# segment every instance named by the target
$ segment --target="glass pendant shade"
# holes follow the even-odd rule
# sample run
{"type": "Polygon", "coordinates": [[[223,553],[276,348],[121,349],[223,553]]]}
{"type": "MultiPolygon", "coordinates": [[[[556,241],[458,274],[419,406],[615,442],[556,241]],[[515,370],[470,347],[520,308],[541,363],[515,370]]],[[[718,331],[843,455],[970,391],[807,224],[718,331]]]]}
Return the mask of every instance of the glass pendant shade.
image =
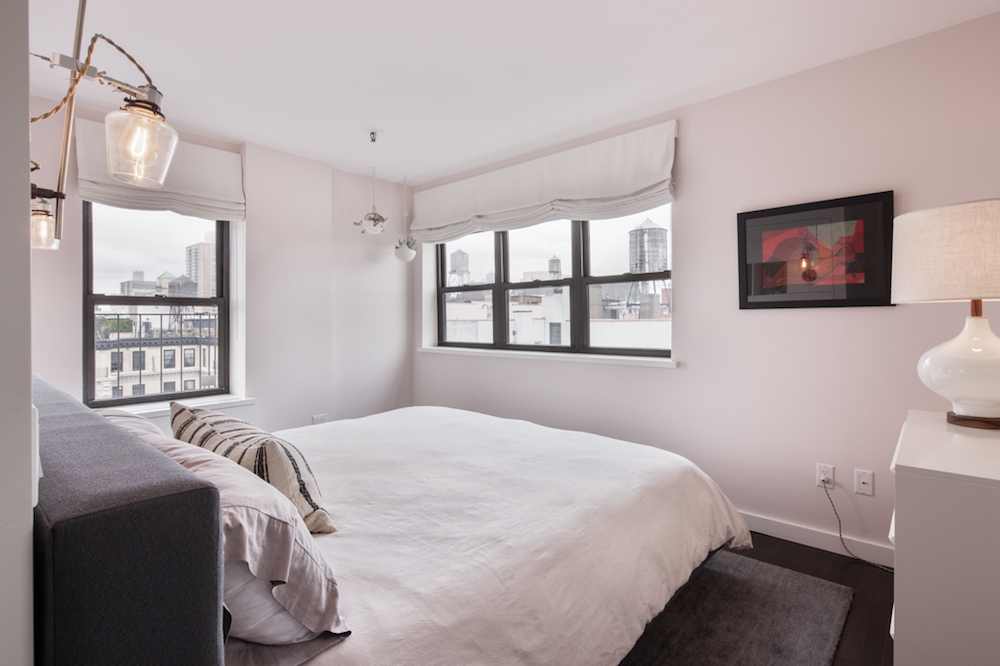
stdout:
{"type": "Polygon", "coordinates": [[[109,113],[105,119],[108,173],[111,178],[129,185],[146,188],[158,188],[162,186],[179,139],[176,131],[166,123],[160,115],[146,108],[127,104],[124,109],[109,113]]]}
{"type": "Polygon", "coordinates": [[[30,236],[32,249],[58,249],[60,241],[55,236],[55,220],[52,213],[52,205],[41,199],[34,199],[32,203],[30,236]]]}

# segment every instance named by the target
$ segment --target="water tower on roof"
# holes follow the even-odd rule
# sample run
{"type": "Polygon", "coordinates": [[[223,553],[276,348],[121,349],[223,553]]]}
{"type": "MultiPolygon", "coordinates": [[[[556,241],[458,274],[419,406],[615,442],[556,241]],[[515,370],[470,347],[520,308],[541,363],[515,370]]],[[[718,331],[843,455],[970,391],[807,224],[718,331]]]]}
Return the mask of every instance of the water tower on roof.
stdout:
{"type": "Polygon", "coordinates": [[[458,249],[451,253],[449,263],[450,269],[448,275],[448,286],[459,286],[468,284],[470,280],[469,263],[469,254],[460,249],[458,249]]]}
{"type": "Polygon", "coordinates": [[[666,271],[668,267],[668,256],[669,230],[654,223],[648,217],[644,222],[629,232],[629,261],[631,273],[645,273],[666,271]]]}

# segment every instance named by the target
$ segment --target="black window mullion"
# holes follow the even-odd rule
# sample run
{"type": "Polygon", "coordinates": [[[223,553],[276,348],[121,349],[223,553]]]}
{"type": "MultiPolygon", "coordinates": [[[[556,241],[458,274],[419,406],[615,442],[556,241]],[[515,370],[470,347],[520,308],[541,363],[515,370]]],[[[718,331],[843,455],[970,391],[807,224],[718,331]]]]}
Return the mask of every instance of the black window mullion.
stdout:
{"type": "Polygon", "coordinates": [[[589,260],[587,236],[588,227],[586,221],[573,221],[572,245],[573,251],[571,297],[571,348],[576,351],[584,351],[589,345],[589,328],[588,295],[583,280],[589,269],[589,260]]]}
{"type": "Polygon", "coordinates": [[[436,247],[437,301],[437,337],[438,345],[442,345],[446,342],[445,338],[446,328],[446,313],[445,304],[446,292],[444,288],[447,286],[445,280],[445,255],[446,245],[440,242],[436,247]]]}
{"type": "Polygon", "coordinates": [[[93,293],[93,275],[92,206],[90,202],[83,201],[83,233],[84,247],[82,267],[83,275],[83,337],[84,350],[83,359],[83,394],[85,402],[89,403],[94,397],[94,389],[96,385],[96,358],[95,341],[96,317],[90,295],[93,293]]]}
{"type": "Polygon", "coordinates": [[[506,285],[509,281],[509,249],[507,232],[494,232],[494,283],[492,292],[493,296],[493,347],[504,348],[507,344],[509,321],[506,285]]]}

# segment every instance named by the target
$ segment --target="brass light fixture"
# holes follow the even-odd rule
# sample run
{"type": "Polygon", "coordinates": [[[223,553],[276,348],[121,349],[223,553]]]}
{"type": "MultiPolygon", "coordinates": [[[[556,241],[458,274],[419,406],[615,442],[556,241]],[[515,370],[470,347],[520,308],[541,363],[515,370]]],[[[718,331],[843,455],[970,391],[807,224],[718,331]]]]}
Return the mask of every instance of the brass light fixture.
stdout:
{"type": "MultiPolygon", "coordinates": [[[[85,61],[79,62],[87,0],[79,0],[73,57],[53,53],[51,57],[36,56],[49,62],[51,67],[62,67],[71,71],[69,87],[66,95],[54,109],[30,120],[36,122],[50,117],[66,108],[57,188],[53,191],[32,186],[32,247],[38,249],[57,249],[62,235],[63,204],[75,113],[75,91],[81,79],[95,80],[129,96],[121,110],[110,113],[105,120],[108,172],[111,178],[132,186],[147,188],[161,188],[178,142],[177,132],[165,122],[160,107],[162,96],[142,67],[125,50],[103,35],[96,33],[90,41],[85,61]],[[146,85],[136,86],[113,79],[91,65],[95,44],[100,39],[115,47],[135,65],[147,80],[146,85]],[[50,203],[48,199],[54,200],[54,215],[50,203]]],[[[39,168],[37,162],[32,161],[32,172],[39,168]]]]}

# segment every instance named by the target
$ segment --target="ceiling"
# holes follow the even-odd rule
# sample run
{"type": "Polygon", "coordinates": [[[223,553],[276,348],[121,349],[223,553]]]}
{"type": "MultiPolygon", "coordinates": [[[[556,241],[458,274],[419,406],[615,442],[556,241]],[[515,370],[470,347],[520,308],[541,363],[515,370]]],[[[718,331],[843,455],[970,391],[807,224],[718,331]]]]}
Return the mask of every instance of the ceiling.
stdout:
{"type": "MultiPolygon", "coordinates": [[[[91,0],[87,6],[84,43],[97,31],[108,36],[134,55],[164,95],[163,113],[178,130],[237,144],[249,142],[318,160],[357,174],[377,168],[379,178],[416,185],[439,181],[651,117],[682,106],[1000,11],[1000,0],[614,0],[290,0],[170,0],[166,2],[91,0]],[[378,131],[378,143],[369,142],[369,129],[378,131]]],[[[72,0],[31,0],[30,50],[38,54],[71,53],[77,6],[72,0]]],[[[32,57],[31,93],[56,100],[65,93],[67,75],[32,57]]],[[[93,63],[111,77],[137,84],[144,82],[139,72],[109,45],[99,41],[93,63]]],[[[79,86],[79,105],[103,111],[120,107],[120,96],[90,80],[79,86]]]]}

